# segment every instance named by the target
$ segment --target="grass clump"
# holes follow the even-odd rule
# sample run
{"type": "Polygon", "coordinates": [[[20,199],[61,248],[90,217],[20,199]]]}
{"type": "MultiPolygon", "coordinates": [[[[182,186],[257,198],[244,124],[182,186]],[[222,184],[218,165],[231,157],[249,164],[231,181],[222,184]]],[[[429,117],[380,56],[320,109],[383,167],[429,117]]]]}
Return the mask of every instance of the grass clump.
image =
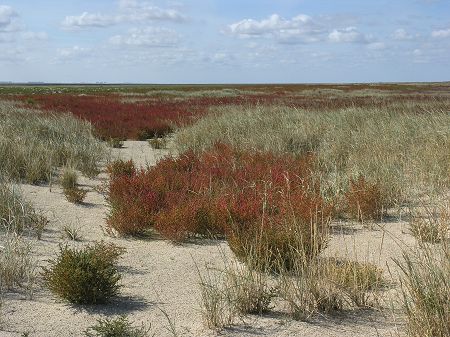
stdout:
{"type": "Polygon", "coordinates": [[[336,311],[351,310],[369,307],[375,304],[372,300],[375,292],[382,289],[386,284],[382,274],[382,270],[373,264],[333,259],[320,258],[306,263],[300,257],[293,271],[281,275],[280,282],[281,296],[288,304],[292,318],[299,320],[307,320],[317,314],[328,314],[336,311]]]}
{"type": "Polygon", "coordinates": [[[36,262],[32,255],[31,245],[22,238],[22,237],[15,234],[6,234],[1,237],[0,246],[0,295],[5,290],[10,290],[14,288],[19,288],[27,290],[31,296],[36,277],[36,262]]]}
{"type": "Polygon", "coordinates": [[[91,125],[68,114],[54,115],[35,110],[24,108],[10,102],[0,101],[0,174],[9,178],[34,183],[45,182],[50,180],[56,168],[68,165],[72,166],[88,176],[95,176],[99,171],[99,164],[107,155],[103,144],[93,136],[91,125]]]}
{"type": "Polygon", "coordinates": [[[74,169],[66,166],[63,170],[60,180],[63,190],[63,192],[67,200],[70,202],[79,204],[82,203],[88,191],[79,188],[77,183],[78,177],[77,173],[74,169]]]}
{"type": "Polygon", "coordinates": [[[78,250],[69,248],[68,246],[61,246],[59,254],[55,259],[49,261],[50,266],[43,268],[43,277],[48,288],[56,295],[74,304],[99,304],[107,302],[110,298],[117,295],[120,287],[118,283],[121,278],[116,266],[116,261],[123,251],[117,246],[100,242],[78,250]]]}
{"type": "Polygon", "coordinates": [[[35,210],[31,204],[24,199],[19,189],[14,185],[0,180],[0,232],[13,233],[18,235],[23,234],[28,234],[33,233],[40,239],[43,231],[49,220],[39,212],[35,210]]]}
{"type": "Polygon", "coordinates": [[[438,243],[447,240],[450,227],[450,203],[443,207],[432,209],[425,207],[425,214],[412,214],[412,219],[410,222],[410,229],[415,238],[423,243],[438,243]]]}
{"type": "Polygon", "coordinates": [[[400,278],[402,293],[402,305],[407,317],[407,333],[409,337],[445,337],[450,335],[450,286],[449,282],[450,278],[450,250],[447,242],[442,242],[441,244],[433,245],[422,244],[419,249],[408,251],[404,251],[403,258],[395,261],[401,270],[402,274],[400,278]]]}
{"type": "Polygon", "coordinates": [[[378,183],[368,183],[362,175],[357,180],[351,179],[349,189],[345,194],[346,209],[351,218],[356,219],[361,222],[369,220],[374,220],[382,218],[383,206],[387,204],[383,200],[382,193],[378,183]]]}
{"type": "Polygon", "coordinates": [[[120,317],[109,319],[110,318],[101,319],[97,320],[97,324],[87,329],[83,334],[87,337],[150,337],[150,327],[146,327],[143,325],[139,327],[133,325],[126,316],[118,316],[120,317]]]}

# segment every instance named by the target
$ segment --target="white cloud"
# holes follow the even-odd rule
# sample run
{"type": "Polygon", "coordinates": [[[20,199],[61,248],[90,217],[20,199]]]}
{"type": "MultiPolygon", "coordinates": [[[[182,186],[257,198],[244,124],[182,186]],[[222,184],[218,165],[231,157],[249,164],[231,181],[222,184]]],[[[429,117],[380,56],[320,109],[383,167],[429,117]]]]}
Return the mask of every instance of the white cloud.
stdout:
{"type": "Polygon", "coordinates": [[[413,39],[413,36],[409,34],[408,34],[406,30],[402,28],[395,30],[392,36],[393,39],[399,41],[404,41],[413,39]]]}
{"type": "Polygon", "coordinates": [[[86,56],[90,54],[92,50],[90,48],[86,48],[78,46],[72,46],[74,47],[65,48],[61,48],[57,50],[57,60],[61,61],[64,60],[69,60],[79,58],[86,56]]]}
{"type": "Polygon", "coordinates": [[[245,19],[229,25],[226,31],[231,34],[242,38],[255,37],[271,37],[276,39],[282,43],[311,42],[319,41],[324,29],[309,16],[301,14],[296,16],[291,19],[285,19],[276,14],[272,14],[269,18],[259,21],[251,19],[245,19]]]}
{"type": "Polygon", "coordinates": [[[77,16],[66,16],[62,23],[62,27],[69,30],[82,28],[105,27],[122,23],[130,23],[150,21],[167,21],[180,22],[186,19],[179,11],[172,9],[163,9],[149,4],[145,2],[140,2],[133,0],[121,0],[119,3],[119,10],[117,13],[109,15],[97,13],[96,14],[85,12],[77,16]]]}
{"type": "Polygon", "coordinates": [[[346,27],[348,28],[340,29],[335,29],[328,35],[329,41],[336,43],[367,43],[369,42],[369,38],[357,30],[356,27],[346,27]]]}
{"type": "Polygon", "coordinates": [[[180,39],[179,35],[175,31],[168,29],[162,28],[158,28],[149,27],[141,29],[135,28],[130,30],[127,35],[117,35],[110,38],[110,43],[117,45],[139,46],[154,47],[171,47],[177,45],[180,39]]]}
{"type": "Polygon", "coordinates": [[[385,43],[381,42],[372,42],[367,45],[367,48],[371,50],[381,50],[386,49],[386,47],[385,43]]]}
{"type": "Polygon", "coordinates": [[[445,38],[450,37],[450,27],[449,29],[437,30],[432,32],[431,35],[434,38],[445,38]]]}
{"type": "Polygon", "coordinates": [[[117,18],[112,17],[99,14],[92,14],[85,12],[78,16],[67,16],[62,23],[63,28],[72,29],[87,27],[106,27],[112,25],[117,22],[117,18]]]}
{"type": "Polygon", "coordinates": [[[4,5],[0,5],[0,32],[8,32],[18,30],[19,28],[16,22],[16,18],[19,17],[17,13],[12,7],[4,5]]]}
{"type": "Polygon", "coordinates": [[[38,32],[26,31],[21,34],[21,37],[26,40],[47,40],[48,38],[48,36],[46,32],[38,32]]]}

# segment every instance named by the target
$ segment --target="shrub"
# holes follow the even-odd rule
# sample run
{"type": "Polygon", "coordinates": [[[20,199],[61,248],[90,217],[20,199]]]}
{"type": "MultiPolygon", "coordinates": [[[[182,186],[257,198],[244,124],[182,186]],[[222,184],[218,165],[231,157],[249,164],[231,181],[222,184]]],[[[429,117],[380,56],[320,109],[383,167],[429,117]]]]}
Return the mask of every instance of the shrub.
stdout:
{"type": "Polygon", "coordinates": [[[66,198],[69,202],[78,204],[82,203],[87,193],[87,191],[79,188],[80,187],[73,187],[75,188],[64,189],[63,192],[66,198]]]}
{"type": "Polygon", "coordinates": [[[150,327],[146,327],[143,325],[139,327],[134,326],[132,322],[130,322],[126,316],[119,316],[118,318],[112,319],[101,319],[97,320],[97,324],[89,328],[84,332],[86,337],[145,337],[149,336],[150,327]]]}
{"type": "Polygon", "coordinates": [[[319,196],[320,187],[312,180],[311,173],[314,168],[314,157],[310,155],[298,159],[287,156],[275,156],[270,153],[239,151],[223,144],[218,144],[212,149],[199,154],[189,151],[176,158],[169,157],[162,160],[155,166],[126,175],[111,175],[108,198],[110,209],[108,220],[108,226],[122,234],[138,234],[149,228],[157,229],[163,236],[171,240],[180,241],[197,236],[221,236],[228,234],[232,237],[237,237],[232,233],[251,236],[261,220],[267,218],[267,230],[275,236],[286,223],[302,223],[306,245],[310,222],[314,219],[324,218],[314,222],[320,233],[325,228],[328,215],[328,206],[319,196]],[[263,206],[266,194],[271,196],[267,201],[267,211],[263,206]]]}
{"type": "Polygon", "coordinates": [[[347,212],[354,218],[360,221],[374,219],[378,219],[381,217],[384,204],[383,201],[383,197],[379,185],[376,183],[367,182],[363,176],[361,176],[356,180],[351,179],[349,189],[345,195],[347,212]]]}
{"type": "Polygon", "coordinates": [[[72,303],[79,304],[97,304],[104,303],[117,294],[120,286],[118,284],[120,277],[115,263],[117,259],[123,252],[120,248],[112,244],[108,244],[101,242],[79,250],[61,246],[59,254],[55,259],[49,261],[50,266],[43,269],[43,277],[48,288],[56,295],[72,303]]]}

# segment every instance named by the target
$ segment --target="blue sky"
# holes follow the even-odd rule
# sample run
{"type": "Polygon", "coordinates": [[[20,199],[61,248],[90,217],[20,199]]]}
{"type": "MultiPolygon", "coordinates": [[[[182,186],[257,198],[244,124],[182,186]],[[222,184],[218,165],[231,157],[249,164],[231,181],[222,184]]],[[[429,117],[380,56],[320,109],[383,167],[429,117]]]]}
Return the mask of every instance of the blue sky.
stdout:
{"type": "Polygon", "coordinates": [[[250,0],[95,0],[58,0],[0,0],[0,81],[94,82],[177,83],[265,83],[419,81],[450,81],[450,0],[250,0]]]}

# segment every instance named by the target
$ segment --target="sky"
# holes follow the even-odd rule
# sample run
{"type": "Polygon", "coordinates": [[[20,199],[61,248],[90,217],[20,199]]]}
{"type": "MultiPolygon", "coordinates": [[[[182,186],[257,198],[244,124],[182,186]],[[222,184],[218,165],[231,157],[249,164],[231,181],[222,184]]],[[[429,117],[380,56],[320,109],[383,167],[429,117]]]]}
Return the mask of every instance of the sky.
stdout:
{"type": "Polygon", "coordinates": [[[77,82],[138,83],[309,83],[366,82],[450,81],[450,0],[187,0],[0,0],[0,81],[28,82],[33,81],[67,83],[77,82]]]}

